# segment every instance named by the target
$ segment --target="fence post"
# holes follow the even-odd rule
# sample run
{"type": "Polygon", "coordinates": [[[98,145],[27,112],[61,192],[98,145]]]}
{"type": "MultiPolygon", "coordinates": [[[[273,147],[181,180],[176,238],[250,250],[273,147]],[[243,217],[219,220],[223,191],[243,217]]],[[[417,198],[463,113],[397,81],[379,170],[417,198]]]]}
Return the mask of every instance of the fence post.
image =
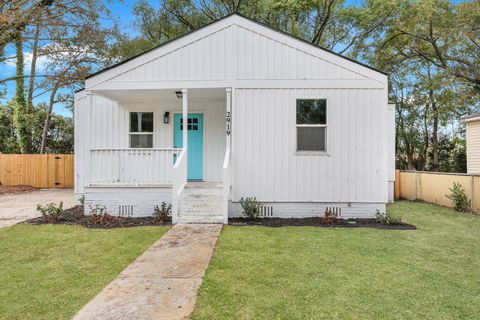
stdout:
{"type": "Polygon", "coordinates": [[[396,200],[400,199],[401,195],[401,189],[400,191],[401,185],[400,170],[395,170],[395,176],[394,193],[394,199],[396,200]]]}
{"type": "Polygon", "coordinates": [[[415,199],[414,199],[415,201],[418,200],[418,174],[419,176],[418,172],[415,172],[415,199]]]}
{"type": "Polygon", "coordinates": [[[471,193],[470,202],[470,206],[472,213],[474,210],[474,177],[476,176],[472,175],[470,176],[471,180],[471,193]]]}

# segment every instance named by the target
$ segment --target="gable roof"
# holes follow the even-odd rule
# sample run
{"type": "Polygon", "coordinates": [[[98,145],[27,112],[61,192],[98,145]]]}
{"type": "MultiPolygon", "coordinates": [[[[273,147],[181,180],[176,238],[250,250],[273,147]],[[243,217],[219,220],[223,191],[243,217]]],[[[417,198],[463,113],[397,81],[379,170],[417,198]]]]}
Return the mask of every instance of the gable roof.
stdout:
{"type": "Polygon", "coordinates": [[[480,120],[480,112],[479,112],[477,113],[476,113],[463,117],[463,120],[466,122],[471,122],[475,121],[480,120]]]}
{"type": "Polygon", "coordinates": [[[357,64],[387,76],[389,74],[366,64],[342,55],[330,50],[314,44],[303,39],[271,26],[248,17],[236,12],[235,12],[221,18],[217,20],[207,24],[197,29],[184,34],[178,37],[172,39],[134,56],[108,67],[89,75],[86,79],[88,79],[124,64],[133,60],[145,54],[167,45],[189,35],[197,32],[213,24],[215,24],[232,16],[238,16],[240,17],[267,28],[307,44],[317,49],[320,49],[357,64]]]}

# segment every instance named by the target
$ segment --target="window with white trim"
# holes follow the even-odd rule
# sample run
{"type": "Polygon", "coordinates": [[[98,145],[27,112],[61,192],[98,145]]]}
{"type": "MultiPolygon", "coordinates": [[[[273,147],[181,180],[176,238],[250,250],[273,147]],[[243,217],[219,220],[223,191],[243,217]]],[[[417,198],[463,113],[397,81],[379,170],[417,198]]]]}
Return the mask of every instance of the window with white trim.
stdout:
{"type": "Polygon", "coordinates": [[[153,112],[130,112],[129,126],[130,148],[153,148],[153,143],[154,119],[153,112]]]}
{"type": "Polygon", "coordinates": [[[297,141],[297,151],[326,151],[327,121],[327,99],[297,99],[296,104],[296,119],[297,141]]]}

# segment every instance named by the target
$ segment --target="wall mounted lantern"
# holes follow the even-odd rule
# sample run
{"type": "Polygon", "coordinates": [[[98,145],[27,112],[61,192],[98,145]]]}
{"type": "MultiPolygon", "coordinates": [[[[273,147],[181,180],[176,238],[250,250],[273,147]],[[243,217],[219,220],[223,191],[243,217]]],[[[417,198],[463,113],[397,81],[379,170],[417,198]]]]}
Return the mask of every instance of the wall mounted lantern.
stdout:
{"type": "Polygon", "coordinates": [[[168,111],[164,113],[163,118],[163,122],[164,124],[168,124],[169,122],[169,118],[170,114],[168,111]]]}

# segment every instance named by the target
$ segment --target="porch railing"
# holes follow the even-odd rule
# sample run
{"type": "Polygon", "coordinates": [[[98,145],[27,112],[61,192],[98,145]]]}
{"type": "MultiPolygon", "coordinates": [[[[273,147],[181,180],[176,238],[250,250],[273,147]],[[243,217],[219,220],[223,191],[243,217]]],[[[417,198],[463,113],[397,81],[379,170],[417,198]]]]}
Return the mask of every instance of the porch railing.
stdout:
{"type": "Polygon", "coordinates": [[[186,149],[183,149],[178,157],[175,162],[173,169],[172,195],[172,223],[177,223],[178,217],[178,204],[180,196],[187,182],[187,153],[186,149]]]}
{"type": "Polygon", "coordinates": [[[228,224],[228,204],[230,192],[231,179],[230,174],[230,150],[231,149],[227,148],[225,154],[223,166],[222,170],[223,178],[223,214],[224,224],[228,224]]]}
{"type": "Polygon", "coordinates": [[[91,149],[90,166],[88,184],[93,185],[100,185],[104,184],[109,185],[154,185],[171,184],[174,162],[180,153],[182,149],[172,148],[107,148],[103,149],[91,149]]]}

